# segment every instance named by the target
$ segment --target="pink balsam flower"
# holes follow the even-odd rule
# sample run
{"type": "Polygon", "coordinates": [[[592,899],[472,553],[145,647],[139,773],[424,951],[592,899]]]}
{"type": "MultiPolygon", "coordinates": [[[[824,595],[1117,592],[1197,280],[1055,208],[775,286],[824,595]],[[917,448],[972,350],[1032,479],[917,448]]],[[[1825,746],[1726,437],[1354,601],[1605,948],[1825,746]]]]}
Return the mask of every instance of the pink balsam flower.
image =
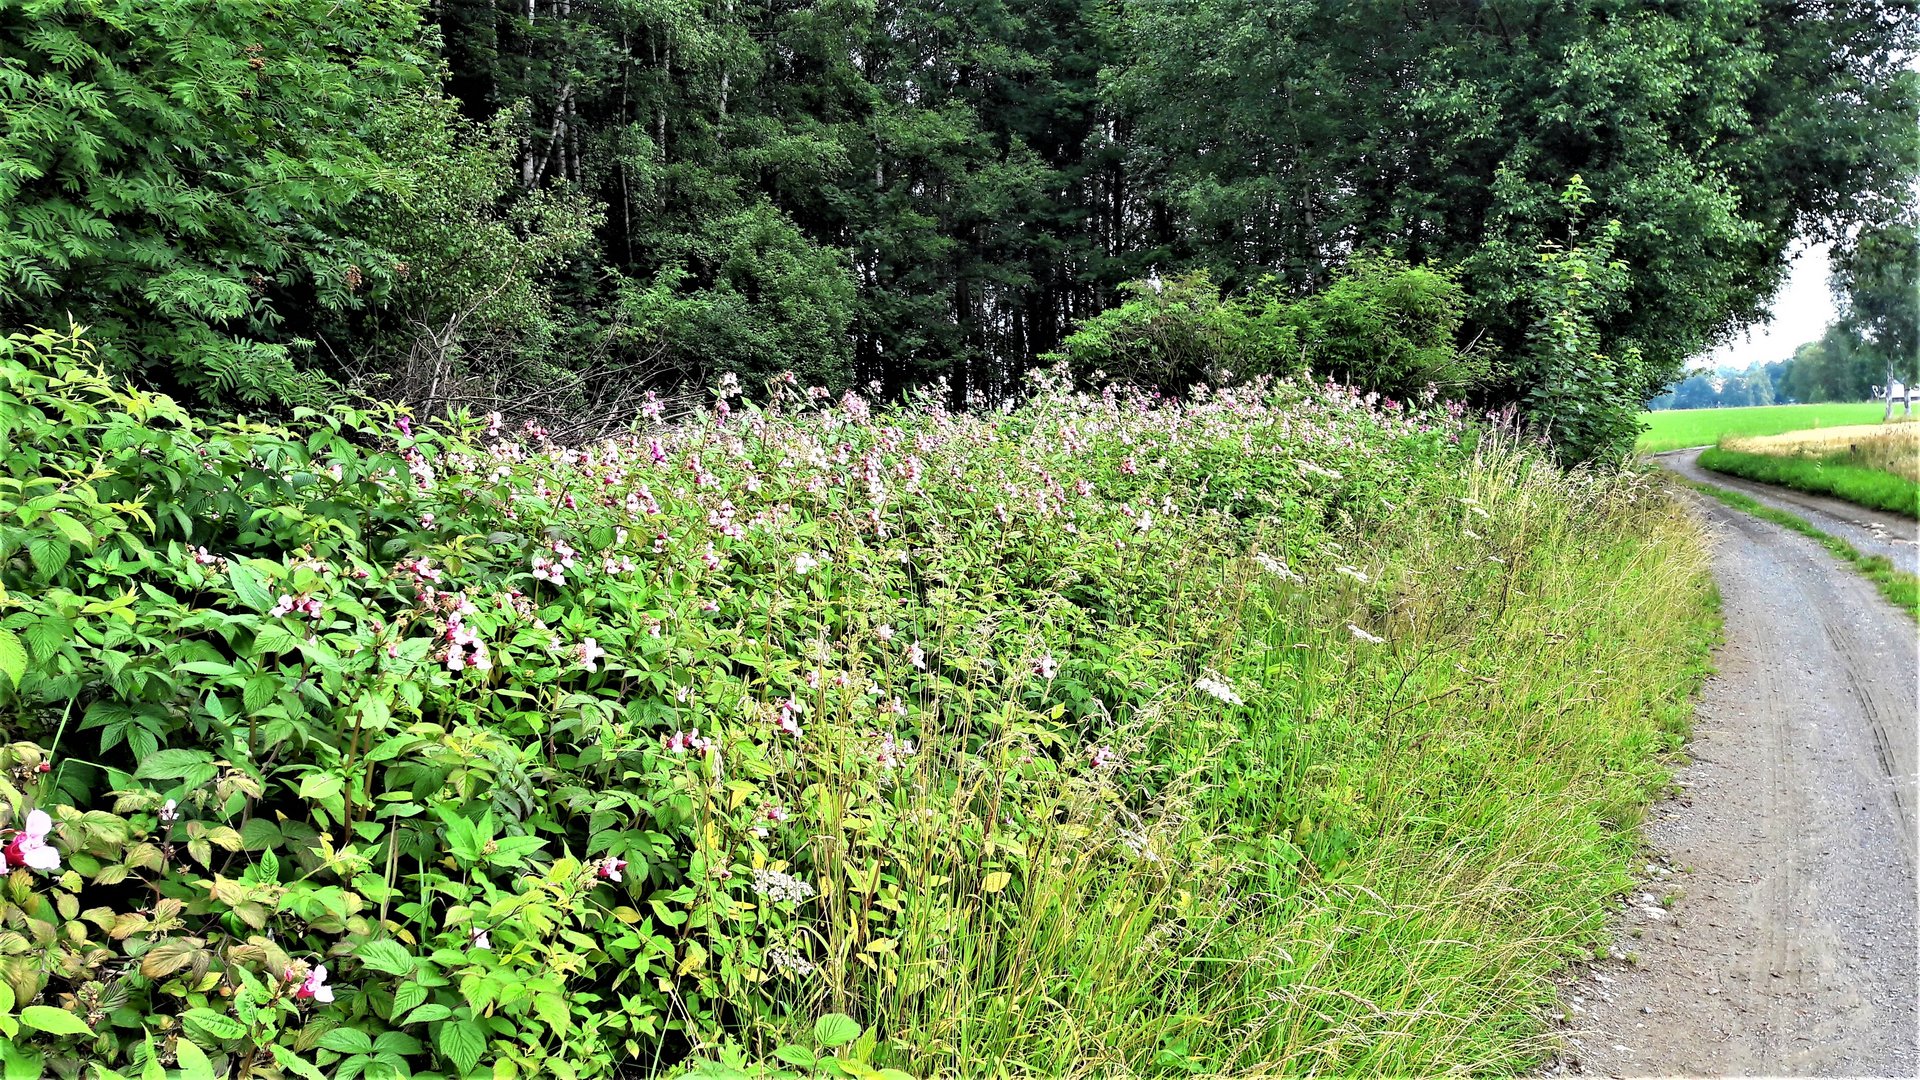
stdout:
{"type": "MultiPolygon", "coordinates": [[[[295,989],[292,996],[297,999],[311,999],[322,1004],[331,1003],[334,999],[333,989],[326,985],[327,973],[325,964],[313,966],[295,989]]],[[[295,969],[289,969],[287,975],[290,982],[295,973],[295,969]]]]}
{"type": "Polygon", "coordinates": [[[60,865],[59,852],[45,841],[52,824],[50,817],[43,811],[37,809],[28,813],[24,828],[18,831],[0,854],[4,855],[5,865],[9,868],[25,867],[31,869],[50,871],[58,869],[60,865]]]}

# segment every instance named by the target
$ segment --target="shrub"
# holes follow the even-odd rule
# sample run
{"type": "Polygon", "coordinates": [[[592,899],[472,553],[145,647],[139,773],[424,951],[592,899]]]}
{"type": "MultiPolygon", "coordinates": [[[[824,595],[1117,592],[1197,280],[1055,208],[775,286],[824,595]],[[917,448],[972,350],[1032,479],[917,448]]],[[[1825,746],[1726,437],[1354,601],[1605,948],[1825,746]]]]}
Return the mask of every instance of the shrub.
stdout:
{"type": "Polygon", "coordinates": [[[1411,266],[1389,257],[1363,256],[1355,258],[1327,287],[1292,304],[1287,315],[1315,372],[1329,374],[1361,388],[1400,398],[1439,391],[1455,397],[1477,388],[1489,371],[1485,355],[1462,348],[1457,339],[1464,319],[1465,293],[1454,272],[1411,266]]]}
{"type": "Polygon", "coordinates": [[[1131,282],[1121,286],[1125,301],[1086,320],[1062,341],[1058,352],[1042,359],[1065,362],[1082,383],[1111,380],[1124,385],[1151,386],[1179,395],[1201,383],[1218,384],[1264,374],[1283,375],[1300,371],[1295,331],[1283,321],[1281,302],[1270,298],[1225,298],[1204,270],[1158,280],[1131,282]]]}

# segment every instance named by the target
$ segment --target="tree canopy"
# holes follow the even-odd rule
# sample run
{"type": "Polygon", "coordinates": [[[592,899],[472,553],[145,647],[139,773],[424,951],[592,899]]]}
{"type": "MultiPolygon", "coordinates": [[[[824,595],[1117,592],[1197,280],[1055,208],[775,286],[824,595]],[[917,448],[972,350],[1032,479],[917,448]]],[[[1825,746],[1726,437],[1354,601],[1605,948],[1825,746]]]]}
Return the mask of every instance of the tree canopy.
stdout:
{"type": "Polygon", "coordinates": [[[45,323],[70,310],[122,361],[215,398],[266,403],[367,379],[434,409],[480,400],[506,380],[695,380],[793,370],[830,386],[877,382],[886,394],[944,378],[954,404],[999,402],[1081,323],[1122,301],[1126,282],[1204,271],[1228,295],[1311,296],[1359,256],[1388,258],[1459,283],[1458,344],[1477,342],[1481,403],[1520,402],[1574,442],[1605,443],[1618,434],[1584,414],[1650,398],[1678,375],[1682,360],[1765,311],[1793,240],[1868,237],[1900,217],[1916,171],[1916,12],[1873,0],[1413,4],[1336,0],[1037,1],[723,0],[697,6],[621,0],[382,0],[378,3],[13,0],[0,4],[0,91],[9,107],[0,154],[0,320],[45,323]],[[515,282],[493,298],[473,283],[496,272],[515,282]]]}

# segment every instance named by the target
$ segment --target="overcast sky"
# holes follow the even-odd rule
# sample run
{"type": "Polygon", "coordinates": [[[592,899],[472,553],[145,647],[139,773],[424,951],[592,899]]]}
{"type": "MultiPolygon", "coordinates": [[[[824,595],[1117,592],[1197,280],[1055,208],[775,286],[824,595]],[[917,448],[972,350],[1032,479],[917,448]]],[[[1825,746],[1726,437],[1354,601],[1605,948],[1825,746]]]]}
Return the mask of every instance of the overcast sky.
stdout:
{"type": "Polygon", "coordinates": [[[1720,348],[1694,358],[1692,366],[1711,368],[1721,366],[1744,367],[1789,358],[1799,345],[1818,338],[1837,313],[1828,285],[1828,245],[1822,244],[1800,248],[1795,255],[1788,281],[1772,302],[1773,320],[1753,325],[1720,348]]]}

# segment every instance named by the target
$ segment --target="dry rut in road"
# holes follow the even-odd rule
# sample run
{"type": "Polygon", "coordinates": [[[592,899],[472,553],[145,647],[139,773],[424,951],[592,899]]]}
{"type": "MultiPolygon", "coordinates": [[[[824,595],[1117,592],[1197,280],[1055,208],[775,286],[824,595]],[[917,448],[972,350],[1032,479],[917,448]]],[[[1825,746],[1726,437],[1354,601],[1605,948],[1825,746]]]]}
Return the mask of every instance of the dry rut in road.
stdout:
{"type": "Polygon", "coordinates": [[[1916,1006],[1916,788],[1917,646],[1914,622],[1811,540],[1700,497],[1716,538],[1714,570],[1723,598],[1726,637],[1697,711],[1690,763],[1676,775],[1682,794],[1654,808],[1647,833],[1658,860],[1628,903],[1616,949],[1639,960],[1599,963],[1568,989],[1565,1071],[1598,1075],[1751,1075],[1920,1076],[1920,1006],[1916,1006]]]}

